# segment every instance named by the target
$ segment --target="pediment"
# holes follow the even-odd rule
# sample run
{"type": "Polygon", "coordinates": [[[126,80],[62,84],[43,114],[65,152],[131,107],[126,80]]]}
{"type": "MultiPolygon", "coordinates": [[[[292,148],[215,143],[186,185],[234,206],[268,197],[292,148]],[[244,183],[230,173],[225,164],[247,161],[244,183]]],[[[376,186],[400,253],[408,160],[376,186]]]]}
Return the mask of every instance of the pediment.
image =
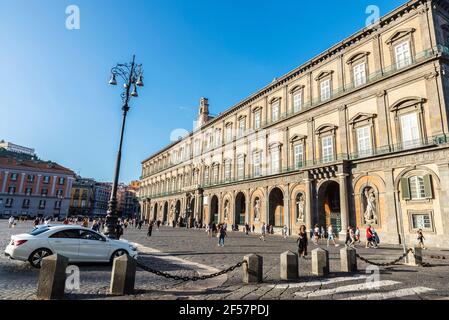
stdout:
{"type": "Polygon", "coordinates": [[[353,62],[357,60],[365,57],[369,55],[371,53],[369,52],[357,52],[349,57],[346,63],[348,64],[352,64],[353,62]]]}
{"type": "Polygon", "coordinates": [[[361,113],[358,113],[349,120],[349,124],[353,124],[358,122],[362,122],[363,121],[372,119],[378,116],[375,114],[368,113],[364,113],[360,112],[361,113]]]}
{"type": "Polygon", "coordinates": [[[307,139],[307,136],[298,134],[296,134],[290,138],[290,142],[294,142],[307,139]]]}
{"type": "Polygon", "coordinates": [[[338,126],[331,124],[324,124],[320,126],[315,130],[316,134],[318,134],[330,131],[334,131],[339,128],[338,127],[338,126]]]}
{"type": "Polygon", "coordinates": [[[323,70],[325,71],[321,71],[315,79],[317,81],[318,81],[328,76],[330,76],[335,72],[332,70],[323,70]]]}
{"type": "Polygon", "coordinates": [[[420,104],[425,103],[427,100],[425,98],[417,97],[407,97],[402,99],[401,99],[396,102],[390,107],[390,111],[395,111],[420,104]]]}
{"type": "Polygon", "coordinates": [[[403,37],[408,35],[416,31],[416,29],[414,28],[408,28],[410,29],[405,29],[399,30],[387,39],[386,43],[389,44],[402,38],[403,37]]]}
{"type": "Polygon", "coordinates": [[[302,85],[295,85],[295,86],[291,88],[289,92],[291,93],[291,94],[304,88],[306,86],[302,85]]]}

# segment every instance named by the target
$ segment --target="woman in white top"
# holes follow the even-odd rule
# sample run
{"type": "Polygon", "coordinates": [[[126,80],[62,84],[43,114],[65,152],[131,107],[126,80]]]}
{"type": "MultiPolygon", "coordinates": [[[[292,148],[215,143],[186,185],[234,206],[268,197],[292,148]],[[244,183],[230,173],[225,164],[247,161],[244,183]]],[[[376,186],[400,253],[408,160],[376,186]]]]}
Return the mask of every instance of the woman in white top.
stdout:
{"type": "Polygon", "coordinates": [[[327,239],[327,246],[329,246],[329,242],[332,241],[335,246],[336,246],[337,248],[338,244],[336,244],[334,237],[333,226],[331,225],[329,225],[327,229],[328,236],[327,239]]]}
{"type": "Polygon", "coordinates": [[[15,218],[12,216],[11,216],[8,221],[9,227],[10,228],[12,228],[14,226],[15,218]]]}

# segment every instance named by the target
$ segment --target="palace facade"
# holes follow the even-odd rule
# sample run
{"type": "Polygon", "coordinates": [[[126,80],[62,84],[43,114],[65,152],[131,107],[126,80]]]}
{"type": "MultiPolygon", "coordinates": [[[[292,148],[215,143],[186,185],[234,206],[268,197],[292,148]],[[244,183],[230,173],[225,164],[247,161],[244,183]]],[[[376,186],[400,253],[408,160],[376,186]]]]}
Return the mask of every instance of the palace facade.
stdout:
{"type": "Polygon", "coordinates": [[[275,80],[264,88],[214,118],[209,115],[209,104],[206,98],[201,99],[197,127],[193,132],[143,161],[139,193],[142,218],[159,219],[169,224],[179,222],[188,224],[218,222],[242,225],[248,222],[259,230],[263,222],[273,225],[276,233],[286,224],[291,235],[297,234],[300,226],[330,225],[343,234],[348,226],[359,226],[363,237],[366,225],[374,225],[383,243],[415,243],[417,229],[423,229],[428,246],[449,247],[449,81],[448,77],[449,39],[449,7],[447,1],[417,0],[408,2],[384,17],[375,25],[365,28],[287,74],[275,80]]]}

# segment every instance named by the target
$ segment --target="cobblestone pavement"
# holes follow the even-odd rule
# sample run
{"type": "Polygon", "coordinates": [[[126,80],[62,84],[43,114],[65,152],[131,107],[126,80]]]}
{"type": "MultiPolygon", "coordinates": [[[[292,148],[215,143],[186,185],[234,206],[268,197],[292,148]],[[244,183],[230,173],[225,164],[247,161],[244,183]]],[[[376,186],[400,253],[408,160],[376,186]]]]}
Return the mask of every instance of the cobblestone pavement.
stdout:
{"type": "MultiPolygon", "coordinates": [[[[264,283],[255,285],[243,285],[241,279],[241,268],[212,280],[185,283],[156,276],[145,271],[138,269],[136,277],[136,295],[125,297],[112,297],[107,295],[111,272],[111,265],[80,265],[81,286],[79,291],[66,294],[68,299],[192,299],[196,300],[215,299],[247,300],[284,299],[291,300],[324,299],[447,299],[449,295],[449,250],[424,250],[424,260],[430,267],[413,267],[400,264],[389,267],[380,267],[380,277],[369,286],[366,279],[373,276],[366,273],[367,264],[358,261],[359,272],[350,275],[340,273],[338,254],[340,247],[319,245],[329,251],[331,276],[324,278],[312,277],[310,257],[299,261],[300,277],[298,281],[286,282],[280,280],[279,255],[287,250],[296,251],[296,238],[284,238],[269,235],[264,243],[255,235],[247,236],[240,232],[229,232],[224,247],[217,247],[217,238],[208,238],[204,230],[184,229],[163,227],[159,230],[154,230],[151,238],[146,237],[146,231],[128,227],[125,231],[124,238],[139,244],[140,260],[152,268],[182,276],[204,275],[225,269],[242,261],[244,256],[250,253],[260,254],[264,260],[264,283]]],[[[9,260],[2,255],[0,259],[0,299],[35,299],[38,272],[25,263],[9,260]]],[[[357,252],[362,256],[377,262],[389,262],[402,255],[402,248],[389,246],[378,249],[366,249],[359,245],[357,252]]],[[[0,248],[4,249],[12,234],[19,233],[32,228],[28,222],[19,224],[13,229],[8,229],[6,222],[2,220],[0,224],[0,248]]],[[[308,250],[313,250],[316,246],[311,244],[308,250]]]]}

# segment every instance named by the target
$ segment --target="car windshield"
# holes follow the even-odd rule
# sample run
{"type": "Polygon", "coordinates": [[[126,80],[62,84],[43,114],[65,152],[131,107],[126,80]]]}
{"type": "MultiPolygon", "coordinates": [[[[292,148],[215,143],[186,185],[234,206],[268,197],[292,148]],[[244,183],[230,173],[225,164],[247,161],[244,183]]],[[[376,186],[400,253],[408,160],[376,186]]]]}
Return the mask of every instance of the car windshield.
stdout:
{"type": "Polygon", "coordinates": [[[32,230],[29,234],[35,236],[43,233],[49,230],[49,228],[47,227],[42,227],[40,228],[36,228],[32,230]]]}

